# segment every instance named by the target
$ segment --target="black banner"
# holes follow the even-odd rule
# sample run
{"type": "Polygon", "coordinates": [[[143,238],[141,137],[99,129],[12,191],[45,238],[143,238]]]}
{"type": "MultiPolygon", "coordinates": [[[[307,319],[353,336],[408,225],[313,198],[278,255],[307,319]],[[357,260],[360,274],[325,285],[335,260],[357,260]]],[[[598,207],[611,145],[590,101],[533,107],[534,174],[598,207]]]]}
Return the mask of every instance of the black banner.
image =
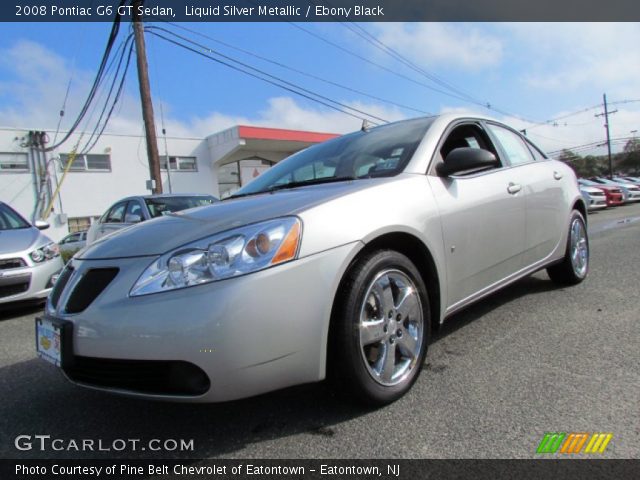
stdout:
{"type": "Polygon", "coordinates": [[[422,479],[459,479],[490,480],[506,478],[522,480],[533,479],[613,479],[620,480],[636,478],[640,465],[637,460],[594,460],[584,459],[572,460],[542,459],[520,460],[287,460],[245,460],[19,460],[0,460],[0,476],[3,480],[16,479],[181,479],[220,479],[271,478],[320,479],[332,478],[417,480],[422,479]]]}
{"type": "MultiPolygon", "coordinates": [[[[640,3],[636,0],[538,0],[534,1],[528,0],[145,0],[138,13],[150,20],[181,22],[332,22],[461,21],[465,22],[482,21],[571,21],[634,22],[640,20],[640,3]]],[[[118,12],[124,21],[131,21],[135,9],[130,0],[16,0],[0,2],[1,21],[16,22],[99,22],[111,21],[118,12]]]]}

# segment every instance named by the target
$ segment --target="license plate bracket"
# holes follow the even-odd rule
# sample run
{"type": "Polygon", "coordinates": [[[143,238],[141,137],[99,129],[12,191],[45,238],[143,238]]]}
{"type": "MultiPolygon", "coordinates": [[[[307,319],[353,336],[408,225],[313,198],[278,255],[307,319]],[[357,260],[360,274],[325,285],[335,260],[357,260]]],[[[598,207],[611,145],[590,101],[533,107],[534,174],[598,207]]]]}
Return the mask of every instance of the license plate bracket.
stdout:
{"type": "Polygon", "coordinates": [[[65,368],[69,366],[73,360],[72,337],[72,329],[73,325],[69,322],[45,317],[37,317],[35,320],[35,333],[36,351],[39,357],[61,368],[65,368]]]}

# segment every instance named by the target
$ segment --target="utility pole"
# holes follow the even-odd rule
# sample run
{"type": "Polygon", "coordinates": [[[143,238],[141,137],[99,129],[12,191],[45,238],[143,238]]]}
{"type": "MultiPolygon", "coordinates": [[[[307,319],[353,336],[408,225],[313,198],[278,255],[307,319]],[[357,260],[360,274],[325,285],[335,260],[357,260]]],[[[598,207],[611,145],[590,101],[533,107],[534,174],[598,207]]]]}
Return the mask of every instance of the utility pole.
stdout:
{"type": "Polygon", "coordinates": [[[139,85],[143,117],[145,126],[146,142],[148,156],[148,160],[153,193],[163,193],[160,171],[159,155],[150,87],[144,35],[144,27],[139,12],[139,7],[143,5],[143,0],[133,0],[132,4],[133,8],[133,25],[136,49],[137,65],[139,85]]]}
{"type": "Polygon", "coordinates": [[[608,111],[608,107],[606,93],[603,96],[603,100],[604,112],[599,114],[594,115],[597,117],[601,116],[605,117],[606,141],[608,155],[609,179],[612,179],[613,175],[612,161],[611,148],[610,134],[609,123],[609,115],[617,112],[619,110],[608,111]]]}

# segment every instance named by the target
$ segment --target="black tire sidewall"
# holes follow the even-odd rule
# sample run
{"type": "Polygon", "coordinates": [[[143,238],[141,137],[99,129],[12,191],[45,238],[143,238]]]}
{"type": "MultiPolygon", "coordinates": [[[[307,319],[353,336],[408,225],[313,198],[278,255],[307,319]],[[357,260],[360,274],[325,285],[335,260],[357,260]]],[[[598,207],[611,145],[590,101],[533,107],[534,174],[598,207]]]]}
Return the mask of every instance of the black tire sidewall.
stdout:
{"type": "Polygon", "coordinates": [[[381,250],[364,256],[351,267],[343,283],[344,288],[339,316],[336,320],[339,324],[336,333],[342,338],[337,343],[339,350],[336,354],[343,370],[341,376],[350,390],[362,399],[371,404],[382,405],[395,401],[409,390],[419,375],[426,354],[430,333],[430,316],[429,301],[426,287],[419,272],[413,263],[405,256],[393,250],[381,250]],[[358,326],[361,306],[368,287],[373,280],[380,272],[389,269],[396,269],[407,275],[413,282],[419,294],[423,313],[423,334],[421,352],[415,366],[409,376],[400,384],[392,386],[384,386],[375,381],[369,372],[362,357],[358,326]]]}

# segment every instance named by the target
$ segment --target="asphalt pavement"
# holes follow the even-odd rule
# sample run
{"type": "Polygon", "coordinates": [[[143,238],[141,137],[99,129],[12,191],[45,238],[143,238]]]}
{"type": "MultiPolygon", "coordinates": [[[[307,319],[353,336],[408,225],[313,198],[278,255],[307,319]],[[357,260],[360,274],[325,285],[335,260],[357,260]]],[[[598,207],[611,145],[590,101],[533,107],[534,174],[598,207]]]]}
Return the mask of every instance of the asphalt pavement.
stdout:
{"type": "Polygon", "coordinates": [[[614,434],[602,458],[640,458],[640,204],[620,207],[590,215],[591,269],[588,279],[576,287],[557,288],[543,271],[521,281],[448,319],[430,346],[425,368],[411,392],[400,401],[381,409],[366,409],[347,401],[324,384],[308,385],[236,402],[206,405],[176,404],[129,399],[83,389],[69,384],[55,368],[36,358],[34,348],[33,318],[40,310],[34,307],[0,312],[0,458],[196,458],[219,457],[268,458],[532,458],[544,432],[606,432],[614,434]],[[117,439],[140,439],[143,446],[149,439],[193,439],[193,451],[151,452],[147,449],[99,452],[67,450],[70,440],[101,439],[108,447],[117,439]],[[63,451],[17,450],[14,441],[20,435],[46,435],[62,440],[63,451]]]}

